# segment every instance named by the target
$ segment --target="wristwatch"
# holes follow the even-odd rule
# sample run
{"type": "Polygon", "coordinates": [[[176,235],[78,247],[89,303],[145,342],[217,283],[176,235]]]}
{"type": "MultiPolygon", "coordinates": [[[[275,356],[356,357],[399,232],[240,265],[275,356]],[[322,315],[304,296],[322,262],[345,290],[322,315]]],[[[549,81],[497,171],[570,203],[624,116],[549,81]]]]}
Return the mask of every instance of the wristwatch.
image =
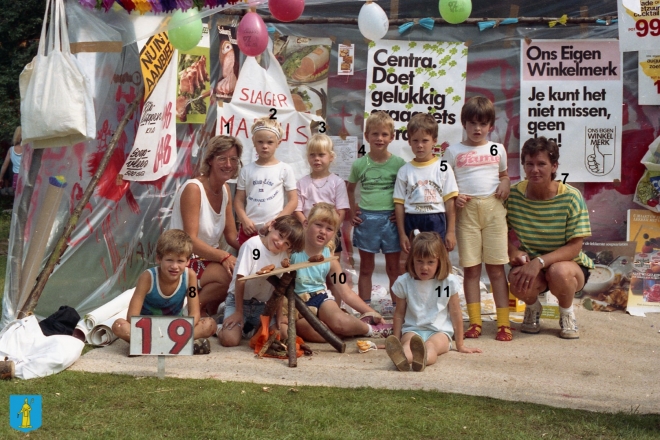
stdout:
{"type": "Polygon", "coordinates": [[[542,266],[542,269],[544,269],[545,265],[545,263],[543,259],[540,256],[536,258],[540,261],[540,262],[542,266]]]}

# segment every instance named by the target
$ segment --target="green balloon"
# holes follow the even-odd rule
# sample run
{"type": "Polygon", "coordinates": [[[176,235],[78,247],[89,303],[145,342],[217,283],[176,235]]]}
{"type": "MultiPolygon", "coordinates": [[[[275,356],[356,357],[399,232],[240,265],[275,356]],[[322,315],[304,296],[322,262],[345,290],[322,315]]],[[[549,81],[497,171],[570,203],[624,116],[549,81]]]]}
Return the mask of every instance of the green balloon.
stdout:
{"type": "Polygon", "coordinates": [[[471,0],[440,0],[439,5],[439,10],[443,19],[452,24],[458,24],[464,22],[470,15],[472,7],[471,0]]]}
{"type": "Polygon", "coordinates": [[[170,25],[174,27],[168,30],[168,36],[171,43],[175,48],[181,51],[187,51],[193,49],[198,44],[202,37],[203,24],[201,19],[194,20],[194,21],[177,26],[178,23],[196,14],[192,9],[191,9],[186,12],[177,11],[171,16],[170,25]]]}

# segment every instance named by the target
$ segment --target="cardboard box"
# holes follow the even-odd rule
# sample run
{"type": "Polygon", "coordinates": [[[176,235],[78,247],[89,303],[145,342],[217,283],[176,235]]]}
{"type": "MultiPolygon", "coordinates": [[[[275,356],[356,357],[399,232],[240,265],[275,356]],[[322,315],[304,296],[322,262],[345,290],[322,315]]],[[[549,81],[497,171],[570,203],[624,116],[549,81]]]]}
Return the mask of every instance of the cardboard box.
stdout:
{"type": "Polygon", "coordinates": [[[509,306],[510,312],[524,312],[526,304],[522,300],[515,298],[510,292],[509,294],[509,306]]]}
{"type": "Polygon", "coordinates": [[[542,319],[554,319],[558,320],[560,316],[558,300],[550,291],[539,294],[539,300],[543,306],[543,310],[541,316],[542,319]]]}

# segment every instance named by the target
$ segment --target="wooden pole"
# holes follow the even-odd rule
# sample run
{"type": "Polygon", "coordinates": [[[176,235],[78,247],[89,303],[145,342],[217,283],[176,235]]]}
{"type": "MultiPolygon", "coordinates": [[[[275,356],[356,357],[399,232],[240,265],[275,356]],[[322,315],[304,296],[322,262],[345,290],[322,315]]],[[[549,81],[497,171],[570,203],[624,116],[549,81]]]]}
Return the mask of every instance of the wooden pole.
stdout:
{"type": "Polygon", "coordinates": [[[107,148],[96,172],[92,177],[81,199],[74,210],[68,221],[62,234],[50,256],[44,268],[38,276],[37,281],[23,305],[18,313],[18,318],[24,317],[34,310],[48,280],[60,258],[67,248],[67,242],[75,228],[84,208],[91,197],[96,187],[101,176],[105,170],[116,147],[118,141],[128,122],[141,101],[145,90],[141,89],[124,116],[120,122],[107,148]]]}
{"type": "Polygon", "coordinates": [[[295,299],[298,295],[294,292],[295,282],[291,282],[287,288],[286,293],[288,304],[288,328],[287,349],[288,353],[289,367],[293,368],[297,367],[296,333],[296,318],[295,299]]]}
{"type": "MultiPolygon", "coordinates": [[[[330,330],[317,316],[313,314],[298,295],[294,295],[296,308],[312,327],[317,332],[340,353],[344,353],[346,348],[345,343],[330,330]]],[[[288,327],[291,328],[291,322],[288,327]]]]}

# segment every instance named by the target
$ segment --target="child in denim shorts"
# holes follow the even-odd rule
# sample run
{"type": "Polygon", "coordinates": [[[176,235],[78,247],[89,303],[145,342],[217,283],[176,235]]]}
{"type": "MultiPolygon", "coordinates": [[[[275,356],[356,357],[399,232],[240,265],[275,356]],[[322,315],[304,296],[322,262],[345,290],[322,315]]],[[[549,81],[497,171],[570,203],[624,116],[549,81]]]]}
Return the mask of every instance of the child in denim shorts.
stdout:
{"type": "Polygon", "coordinates": [[[365,302],[370,303],[375,254],[381,251],[385,254],[386,270],[389,280],[390,294],[394,303],[395,299],[391,292],[391,287],[400,274],[399,261],[401,251],[398,232],[394,219],[394,210],[393,193],[398,170],[406,163],[403,159],[390,153],[387,148],[394,138],[394,122],[386,112],[374,112],[367,118],[364,139],[370,146],[370,151],[364,156],[353,163],[347,186],[354,228],[353,245],[358,248],[360,257],[360,270],[358,282],[359,295],[365,302]],[[361,186],[361,194],[359,208],[355,202],[355,190],[359,182],[361,186]]]}

